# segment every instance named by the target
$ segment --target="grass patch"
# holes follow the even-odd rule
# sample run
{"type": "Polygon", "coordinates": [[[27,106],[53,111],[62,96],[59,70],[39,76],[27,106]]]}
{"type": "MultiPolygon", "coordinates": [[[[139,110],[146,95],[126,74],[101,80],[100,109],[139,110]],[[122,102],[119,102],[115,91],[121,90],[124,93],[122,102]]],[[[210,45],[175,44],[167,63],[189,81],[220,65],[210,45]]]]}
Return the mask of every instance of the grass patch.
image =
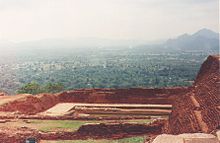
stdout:
{"type": "Polygon", "coordinates": [[[65,140],[59,141],[43,141],[43,143],[144,143],[144,141],[145,137],[141,136],[142,137],[134,137],[121,139],[115,140],[104,140],[106,139],[98,140],[91,140],[93,139],[85,140],[80,140],[64,141],[65,140]]]}
{"type": "Polygon", "coordinates": [[[92,122],[87,121],[83,121],[69,120],[32,120],[31,123],[32,124],[36,125],[37,129],[44,132],[55,131],[75,131],[80,128],[83,124],[90,123],[96,123],[96,121],[90,121],[92,122]]]}
{"type": "Polygon", "coordinates": [[[75,131],[79,129],[80,127],[81,126],[88,123],[133,123],[146,124],[150,122],[152,120],[146,119],[141,119],[136,120],[114,120],[96,121],[89,121],[71,120],[30,120],[30,121],[29,125],[32,126],[32,127],[44,132],[57,131],[75,131]]]}

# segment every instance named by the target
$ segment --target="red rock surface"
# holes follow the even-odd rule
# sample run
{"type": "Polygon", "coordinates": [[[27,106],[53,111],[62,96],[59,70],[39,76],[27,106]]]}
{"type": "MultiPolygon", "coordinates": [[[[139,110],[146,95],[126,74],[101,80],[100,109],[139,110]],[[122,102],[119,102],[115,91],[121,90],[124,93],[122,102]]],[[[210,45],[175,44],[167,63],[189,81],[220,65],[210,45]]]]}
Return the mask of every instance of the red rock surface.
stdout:
{"type": "Polygon", "coordinates": [[[168,132],[173,134],[177,134],[189,132],[210,132],[220,126],[220,69],[219,71],[220,57],[218,56],[209,56],[205,62],[202,65],[194,84],[190,92],[183,96],[177,96],[173,104],[173,110],[170,116],[168,126],[168,132]]]}

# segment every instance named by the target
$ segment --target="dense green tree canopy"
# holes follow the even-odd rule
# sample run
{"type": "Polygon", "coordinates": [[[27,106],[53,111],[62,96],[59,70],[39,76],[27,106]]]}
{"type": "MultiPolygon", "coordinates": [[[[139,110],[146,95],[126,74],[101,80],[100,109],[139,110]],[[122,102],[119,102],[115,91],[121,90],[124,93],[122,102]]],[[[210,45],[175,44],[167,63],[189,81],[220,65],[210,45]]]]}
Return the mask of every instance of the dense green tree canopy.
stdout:
{"type": "Polygon", "coordinates": [[[32,83],[28,83],[24,85],[20,88],[18,89],[17,93],[21,94],[24,93],[34,94],[45,93],[43,92],[48,93],[52,93],[59,92],[64,90],[64,86],[60,83],[48,83],[45,85],[41,85],[35,82],[30,82],[32,83]]]}

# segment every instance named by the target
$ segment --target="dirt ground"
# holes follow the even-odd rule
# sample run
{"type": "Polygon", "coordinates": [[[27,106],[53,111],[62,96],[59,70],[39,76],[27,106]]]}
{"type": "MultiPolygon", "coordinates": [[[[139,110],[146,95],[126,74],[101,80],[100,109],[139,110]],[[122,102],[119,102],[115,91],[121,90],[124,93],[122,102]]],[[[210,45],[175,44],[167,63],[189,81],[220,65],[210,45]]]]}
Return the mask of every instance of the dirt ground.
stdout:
{"type": "Polygon", "coordinates": [[[44,132],[64,131],[75,131],[81,127],[83,125],[95,123],[124,123],[143,124],[147,124],[149,123],[153,121],[150,118],[149,120],[145,119],[141,119],[125,120],[106,120],[96,121],[90,120],[92,121],[80,120],[46,120],[22,119],[13,119],[11,120],[0,120],[0,128],[28,128],[41,131],[44,132]]]}
{"type": "Polygon", "coordinates": [[[24,99],[26,97],[31,95],[28,94],[20,94],[22,95],[8,96],[0,96],[0,106],[4,104],[18,100],[24,99]]]}

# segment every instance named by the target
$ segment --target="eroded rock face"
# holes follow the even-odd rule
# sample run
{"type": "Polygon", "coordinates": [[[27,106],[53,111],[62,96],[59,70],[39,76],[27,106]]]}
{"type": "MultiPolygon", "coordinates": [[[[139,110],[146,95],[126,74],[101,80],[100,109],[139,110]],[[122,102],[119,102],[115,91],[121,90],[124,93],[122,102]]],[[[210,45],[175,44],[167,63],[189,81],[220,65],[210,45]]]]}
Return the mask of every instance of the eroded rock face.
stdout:
{"type": "Polygon", "coordinates": [[[180,96],[175,99],[173,103],[173,110],[170,116],[168,126],[168,133],[176,134],[194,132],[199,132],[199,131],[208,133],[220,126],[220,70],[219,72],[220,56],[209,56],[205,62],[202,65],[191,91],[184,95],[185,96],[180,96]]]}

